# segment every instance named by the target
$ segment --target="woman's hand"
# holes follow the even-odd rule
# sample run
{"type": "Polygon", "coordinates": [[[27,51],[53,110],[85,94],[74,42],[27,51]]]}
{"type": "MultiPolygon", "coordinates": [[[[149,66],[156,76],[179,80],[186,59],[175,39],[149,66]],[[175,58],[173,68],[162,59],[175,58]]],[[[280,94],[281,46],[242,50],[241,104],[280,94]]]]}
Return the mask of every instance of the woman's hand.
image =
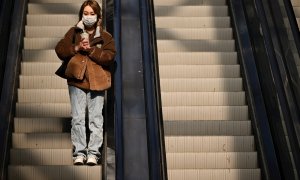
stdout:
{"type": "Polygon", "coordinates": [[[75,50],[76,52],[81,51],[89,51],[91,47],[90,48],[89,40],[88,40],[84,38],[82,38],[78,46],[77,44],[75,47],[75,50]]]}

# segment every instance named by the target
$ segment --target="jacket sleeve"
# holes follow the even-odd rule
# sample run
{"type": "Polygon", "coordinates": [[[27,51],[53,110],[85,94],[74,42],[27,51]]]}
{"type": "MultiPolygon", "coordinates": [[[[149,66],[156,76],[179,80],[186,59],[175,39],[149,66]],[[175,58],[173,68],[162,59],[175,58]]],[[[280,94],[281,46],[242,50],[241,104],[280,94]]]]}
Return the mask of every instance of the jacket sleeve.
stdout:
{"type": "Polygon", "coordinates": [[[100,48],[96,46],[93,47],[89,55],[90,58],[95,62],[100,65],[110,65],[113,61],[116,53],[114,40],[110,34],[106,33],[104,34],[103,35],[103,43],[101,47],[100,48]]]}
{"type": "Polygon", "coordinates": [[[75,28],[73,27],[69,29],[69,30],[65,35],[57,44],[55,48],[55,51],[57,55],[60,59],[64,61],[68,60],[73,57],[76,53],[75,48],[75,46],[73,42],[74,37],[75,33],[75,28]]]}

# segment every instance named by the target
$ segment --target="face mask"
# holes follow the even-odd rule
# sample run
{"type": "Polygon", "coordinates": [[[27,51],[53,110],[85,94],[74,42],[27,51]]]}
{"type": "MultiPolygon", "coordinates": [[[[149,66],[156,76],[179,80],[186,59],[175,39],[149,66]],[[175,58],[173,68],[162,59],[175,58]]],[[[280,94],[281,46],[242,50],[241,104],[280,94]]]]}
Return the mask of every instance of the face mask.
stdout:
{"type": "Polygon", "coordinates": [[[87,27],[91,27],[92,26],[96,23],[97,19],[97,15],[87,16],[88,15],[83,15],[82,18],[82,20],[85,26],[86,24],[87,27]]]}

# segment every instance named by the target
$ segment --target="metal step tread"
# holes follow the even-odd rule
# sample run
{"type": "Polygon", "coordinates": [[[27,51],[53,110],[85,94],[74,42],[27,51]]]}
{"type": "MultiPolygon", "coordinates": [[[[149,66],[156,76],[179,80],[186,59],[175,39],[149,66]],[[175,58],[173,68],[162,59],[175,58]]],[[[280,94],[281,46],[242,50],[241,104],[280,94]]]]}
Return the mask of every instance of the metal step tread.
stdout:
{"type": "Polygon", "coordinates": [[[154,5],[226,5],[226,0],[200,0],[202,1],[196,0],[187,0],[189,1],[185,0],[154,0],[154,5]]]}
{"type": "Polygon", "coordinates": [[[207,16],[212,17],[223,17],[228,16],[228,7],[226,6],[202,6],[204,5],[198,6],[178,6],[174,5],[176,6],[154,6],[155,14],[156,17],[165,16],[187,17],[203,17],[207,16]]]}
{"type": "Polygon", "coordinates": [[[57,133],[70,132],[71,126],[71,119],[69,118],[48,118],[50,117],[42,118],[25,118],[23,117],[17,118],[18,117],[14,118],[14,132],[17,133],[57,133]]]}
{"type": "Polygon", "coordinates": [[[63,165],[35,165],[37,166],[31,165],[9,165],[8,168],[8,180],[15,180],[19,179],[26,180],[41,180],[45,179],[50,180],[100,180],[102,179],[102,168],[99,164],[99,166],[85,166],[63,165]]]}
{"type": "Polygon", "coordinates": [[[58,3],[60,4],[54,3],[28,3],[28,14],[77,14],[80,8],[81,4],[82,3],[76,3],[72,2],[74,3],[58,3]]]}
{"type": "Polygon", "coordinates": [[[71,26],[75,25],[78,21],[78,15],[76,14],[27,14],[27,25],[30,26],[71,26]]]}
{"type": "Polygon", "coordinates": [[[231,27],[230,20],[230,18],[228,17],[155,17],[156,27],[157,28],[227,28],[231,27]]]}
{"type": "Polygon", "coordinates": [[[35,50],[28,50],[30,49],[24,50],[23,48],[22,55],[22,61],[25,62],[61,62],[61,61],[57,56],[54,49],[40,50],[41,49],[35,50]]]}
{"type": "Polygon", "coordinates": [[[241,169],[246,168],[258,168],[257,153],[258,152],[210,152],[204,153],[206,152],[200,153],[170,153],[166,152],[166,158],[169,170],[170,169],[193,169],[197,168],[201,169],[208,168],[218,168],[216,169],[225,168],[232,168],[236,169],[237,168],[241,169]]]}
{"type": "Polygon", "coordinates": [[[27,76],[21,75],[19,76],[20,80],[20,88],[23,89],[67,89],[67,81],[64,79],[60,77],[55,75],[49,76],[27,76]]]}
{"type": "Polygon", "coordinates": [[[70,103],[18,103],[20,102],[16,103],[16,117],[70,117],[71,115],[71,108],[70,103]]]}
{"type": "Polygon", "coordinates": [[[72,148],[68,149],[15,149],[11,148],[10,151],[10,164],[13,165],[73,165],[72,152],[72,148]]]}
{"type": "Polygon", "coordinates": [[[234,52],[235,50],[235,41],[233,40],[157,40],[157,44],[158,52],[197,52],[201,51],[208,52],[216,52],[214,51],[221,52],[234,52]]]}
{"type": "Polygon", "coordinates": [[[165,136],[165,144],[166,152],[170,153],[181,152],[181,153],[188,152],[248,152],[255,151],[255,146],[254,137],[252,136],[165,136]]]}
{"type": "Polygon", "coordinates": [[[245,92],[161,92],[162,104],[163,107],[174,106],[198,106],[202,105],[207,106],[226,106],[224,105],[233,106],[237,106],[246,105],[246,101],[245,92]]]}
{"type": "Polygon", "coordinates": [[[68,90],[66,89],[18,89],[18,102],[23,103],[66,103],[70,103],[70,99],[69,97],[68,90]]]}
{"type": "Polygon", "coordinates": [[[159,52],[158,55],[158,61],[159,65],[233,65],[238,64],[237,56],[237,52],[159,52]]]}
{"type": "Polygon", "coordinates": [[[208,39],[227,40],[231,40],[233,39],[233,35],[232,30],[231,28],[185,28],[157,28],[156,33],[157,40],[158,39],[203,39],[210,40],[208,39]]]}
{"type": "MultiPolygon", "coordinates": [[[[82,3],[82,0],[29,0],[30,3],[82,3]]],[[[96,1],[100,2],[98,0],[96,1]]]]}
{"type": "Polygon", "coordinates": [[[229,168],[231,169],[223,168],[225,169],[220,169],[214,168],[216,169],[169,169],[168,172],[168,179],[171,180],[261,180],[261,171],[259,168],[243,169],[235,169],[229,168]]]}
{"type": "Polygon", "coordinates": [[[230,92],[236,92],[243,91],[243,89],[242,78],[189,78],[178,78],[174,79],[160,79],[160,84],[162,93],[163,92],[198,92],[196,91],[205,92],[221,92],[225,91],[230,92]]]}
{"type": "Polygon", "coordinates": [[[41,149],[49,148],[54,149],[72,149],[71,137],[70,133],[13,133],[12,136],[12,148],[16,148],[41,149]]]}
{"type": "Polygon", "coordinates": [[[163,115],[163,119],[166,120],[238,120],[249,119],[248,111],[248,107],[247,105],[243,105],[241,106],[168,106],[162,107],[163,115]]]}
{"type": "Polygon", "coordinates": [[[176,136],[174,137],[181,136],[250,136],[252,135],[252,131],[251,122],[250,120],[183,120],[164,120],[164,131],[165,137],[170,136],[176,136]]]}
{"type": "Polygon", "coordinates": [[[56,45],[59,41],[61,38],[30,38],[25,37],[24,40],[24,49],[54,49],[56,45]]]}
{"type": "Polygon", "coordinates": [[[56,38],[60,38],[64,36],[65,34],[72,26],[25,26],[25,37],[30,38],[49,38],[51,37],[56,38]]]}
{"type": "Polygon", "coordinates": [[[48,76],[55,75],[56,70],[57,70],[62,63],[58,61],[56,62],[25,62],[21,63],[21,74],[24,75],[31,76],[35,75],[40,76],[48,76]]]}
{"type": "Polygon", "coordinates": [[[160,78],[238,78],[241,76],[240,73],[240,65],[161,65],[160,64],[159,69],[160,78]]]}

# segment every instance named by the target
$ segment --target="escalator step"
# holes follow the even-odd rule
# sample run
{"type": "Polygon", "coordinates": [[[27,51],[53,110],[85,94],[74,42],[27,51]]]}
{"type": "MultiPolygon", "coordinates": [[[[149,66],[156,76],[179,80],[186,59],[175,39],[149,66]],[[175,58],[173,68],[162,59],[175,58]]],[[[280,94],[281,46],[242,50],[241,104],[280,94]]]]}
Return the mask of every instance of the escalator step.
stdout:
{"type": "Polygon", "coordinates": [[[60,67],[61,63],[62,62],[56,61],[58,62],[25,62],[21,63],[21,75],[32,76],[55,76],[55,71],[60,67]]]}
{"type": "Polygon", "coordinates": [[[59,77],[55,75],[51,76],[26,76],[20,75],[20,88],[23,89],[67,89],[67,84],[66,80],[59,77]]]}
{"type": "Polygon", "coordinates": [[[73,165],[72,154],[72,149],[70,148],[68,149],[11,149],[10,152],[10,164],[13,165],[73,165]]]}
{"type": "Polygon", "coordinates": [[[157,29],[158,28],[227,28],[231,27],[230,22],[230,18],[228,17],[214,17],[216,18],[208,17],[156,17],[155,20],[157,29]]]}
{"type": "Polygon", "coordinates": [[[71,124],[71,119],[69,118],[51,118],[47,117],[49,118],[14,118],[14,132],[17,133],[58,133],[67,132],[70,130],[71,124]]]}
{"type": "Polygon", "coordinates": [[[245,105],[246,103],[245,92],[188,92],[162,92],[161,95],[162,100],[162,104],[164,107],[173,106],[226,106],[224,105],[232,106],[238,106],[245,105]]]}
{"type": "Polygon", "coordinates": [[[217,40],[215,39],[222,40],[232,40],[233,38],[232,29],[230,28],[201,28],[197,29],[185,28],[175,28],[171,29],[165,28],[158,28],[156,32],[156,34],[157,38],[161,40],[168,39],[174,39],[172,40],[178,39],[176,40],[183,39],[194,39],[194,40],[198,39],[202,39],[213,40],[211,39],[217,40]]]}
{"type": "Polygon", "coordinates": [[[78,21],[78,15],[72,14],[73,15],[60,14],[62,15],[48,14],[36,14],[32,15],[28,14],[27,17],[27,25],[32,26],[71,26],[75,25],[78,21]]]}
{"type": "Polygon", "coordinates": [[[160,74],[160,78],[166,79],[187,78],[239,78],[240,76],[240,66],[238,65],[160,65],[159,74],[160,74]]]}
{"type": "Polygon", "coordinates": [[[232,65],[237,64],[237,53],[235,52],[162,52],[158,53],[158,59],[159,65],[232,65]]]}
{"type": "Polygon", "coordinates": [[[164,126],[165,136],[175,136],[173,137],[180,136],[214,136],[212,135],[221,136],[248,136],[252,134],[251,125],[251,121],[247,120],[192,120],[184,120],[172,121],[164,120],[164,126]]]}
{"type": "Polygon", "coordinates": [[[243,89],[242,78],[195,78],[191,79],[179,78],[177,79],[160,79],[161,91],[168,92],[194,92],[198,91],[217,92],[224,92],[226,91],[231,92],[242,91],[243,89]]]}
{"type": "Polygon", "coordinates": [[[71,113],[71,110],[70,103],[18,103],[20,102],[16,103],[16,117],[70,117],[71,113]]]}
{"type": "Polygon", "coordinates": [[[188,153],[195,152],[193,153],[200,152],[248,152],[255,151],[255,146],[254,137],[252,136],[169,136],[165,137],[165,144],[166,152],[175,153],[181,153],[188,152],[188,153]]]}
{"type": "Polygon", "coordinates": [[[261,173],[260,169],[183,169],[178,169],[174,170],[168,170],[168,175],[169,179],[176,180],[228,180],[261,180],[261,173]]]}
{"type": "Polygon", "coordinates": [[[187,17],[196,17],[194,16],[204,17],[204,16],[208,17],[212,16],[217,17],[221,17],[228,16],[228,7],[226,6],[155,6],[155,16],[168,16],[187,17]]]}
{"type": "Polygon", "coordinates": [[[70,26],[26,26],[25,29],[25,34],[27,38],[51,38],[49,37],[56,38],[60,38],[64,36],[67,31],[72,27],[70,26]]]}
{"type": "Polygon", "coordinates": [[[43,149],[49,148],[54,149],[72,149],[71,137],[70,133],[13,133],[12,136],[12,148],[23,148],[38,149],[36,148],[43,149]]]}
{"type": "Polygon", "coordinates": [[[18,89],[18,102],[23,103],[69,103],[70,101],[69,95],[67,89],[18,89]]]}
{"type": "MultiPolygon", "coordinates": [[[[159,52],[188,52],[192,52],[207,51],[212,52],[216,51],[225,52],[230,52],[235,51],[235,41],[233,40],[208,40],[210,41],[204,40],[158,40],[157,42],[157,46],[159,50],[159,52]]],[[[48,46],[48,41],[47,44],[48,46]]]]}
{"type": "Polygon", "coordinates": [[[54,49],[50,49],[48,50],[23,50],[23,54],[22,57],[23,62],[60,62],[60,61],[55,52],[54,49]]]}
{"type": "Polygon", "coordinates": [[[170,169],[206,169],[204,168],[211,169],[220,169],[224,168],[225,169],[229,168],[233,169],[237,169],[237,168],[241,169],[258,168],[257,156],[257,152],[211,152],[209,153],[167,153],[166,156],[168,167],[170,169]]]}
{"type": "Polygon", "coordinates": [[[25,165],[17,165],[11,166],[11,164],[8,168],[8,179],[11,180],[15,180],[19,179],[26,180],[45,180],[43,179],[52,180],[97,180],[101,179],[101,174],[102,169],[101,166],[84,166],[62,165],[57,165],[53,166],[49,165],[35,166],[29,165],[23,166],[25,165]]]}
{"type": "Polygon", "coordinates": [[[47,14],[51,13],[56,14],[77,14],[79,9],[80,9],[81,3],[70,2],[68,3],[61,2],[59,5],[59,6],[55,3],[45,3],[41,4],[31,3],[28,4],[28,14],[47,14]]]}
{"type": "Polygon", "coordinates": [[[214,5],[218,6],[222,5],[226,5],[226,0],[154,0],[154,4],[157,6],[162,5],[184,5],[182,6],[191,5],[214,5]]]}

